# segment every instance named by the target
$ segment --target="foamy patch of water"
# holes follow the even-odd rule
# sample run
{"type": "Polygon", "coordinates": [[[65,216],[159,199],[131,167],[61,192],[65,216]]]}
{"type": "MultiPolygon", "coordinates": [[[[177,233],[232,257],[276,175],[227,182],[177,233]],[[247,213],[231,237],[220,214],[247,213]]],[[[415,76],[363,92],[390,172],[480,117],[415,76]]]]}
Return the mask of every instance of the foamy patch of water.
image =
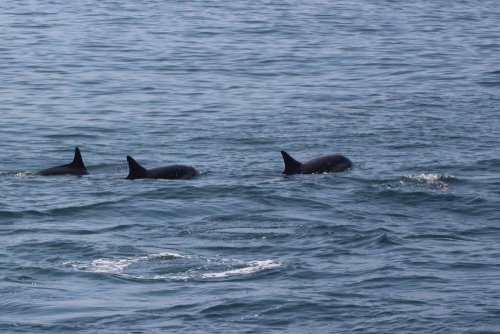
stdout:
{"type": "Polygon", "coordinates": [[[0,172],[0,176],[6,176],[24,178],[30,177],[36,175],[32,172],[28,171],[8,171],[6,172],[0,172]]]}
{"type": "Polygon", "coordinates": [[[141,260],[140,259],[126,258],[121,259],[97,259],[92,261],[87,265],[83,264],[76,268],[80,270],[102,273],[117,273],[123,271],[127,267],[141,260]]]}
{"type": "Polygon", "coordinates": [[[144,276],[133,276],[133,278],[138,279],[157,280],[179,281],[186,281],[190,280],[193,276],[185,275],[154,275],[150,277],[144,276]]]}
{"type": "Polygon", "coordinates": [[[400,183],[403,185],[411,184],[409,185],[421,184],[425,184],[431,186],[429,187],[445,190],[447,190],[451,181],[456,180],[453,176],[437,173],[430,173],[428,174],[422,173],[418,174],[412,174],[404,176],[400,183]]]}
{"type": "Polygon", "coordinates": [[[34,173],[26,171],[18,171],[20,172],[15,172],[14,175],[16,177],[29,177],[34,176],[34,173]]]}
{"type": "Polygon", "coordinates": [[[251,274],[280,267],[281,263],[270,260],[257,260],[246,262],[234,259],[207,258],[195,256],[187,256],[175,253],[168,253],[164,252],[144,256],[115,258],[101,258],[89,261],[84,261],[66,262],[63,265],[78,271],[113,274],[119,275],[128,278],[140,280],[154,280],[181,281],[211,279],[222,279],[230,276],[245,275],[251,274]],[[168,263],[164,262],[176,259],[182,259],[184,260],[168,263]],[[154,272],[159,270],[158,269],[169,272],[160,274],[154,272]]]}
{"type": "Polygon", "coordinates": [[[414,174],[406,175],[405,178],[422,182],[430,183],[440,181],[445,181],[449,180],[454,179],[453,177],[448,175],[437,173],[431,173],[429,174],[421,173],[419,174],[414,174]]]}
{"type": "Polygon", "coordinates": [[[97,259],[90,261],[84,261],[66,262],[62,264],[71,267],[76,270],[83,271],[99,273],[121,273],[128,267],[139,262],[150,261],[150,260],[183,258],[184,256],[180,254],[174,253],[167,253],[163,252],[165,253],[160,253],[137,257],[113,258],[103,258],[97,259]]]}
{"type": "Polygon", "coordinates": [[[402,190],[423,187],[447,191],[449,188],[451,183],[457,180],[454,176],[438,173],[420,173],[418,174],[411,174],[403,176],[399,181],[395,182],[381,184],[376,186],[385,190],[402,190]]]}
{"type": "Polygon", "coordinates": [[[280,262],[275,262],[271,260],[264,260],[262,261],[251,261],[247,263],[247,266],[240,268],[228,270],[220,272],[206,273],[201,275],[202,278],[224,278],[229,276],[238,275],[250,274],[261,271],[266,270],[273,269],[281,266],[280,262]]]}

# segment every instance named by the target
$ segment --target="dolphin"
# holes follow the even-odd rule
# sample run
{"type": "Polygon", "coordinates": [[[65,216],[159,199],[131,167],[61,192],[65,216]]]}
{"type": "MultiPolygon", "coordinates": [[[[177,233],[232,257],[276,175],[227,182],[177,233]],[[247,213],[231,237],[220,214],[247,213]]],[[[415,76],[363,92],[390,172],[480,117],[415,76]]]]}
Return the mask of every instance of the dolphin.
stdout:
{"type": "Polygon", "coordinates": [[[127,160],[129,165],[129,174],[125,179],[143,179],[147,178],[154,179],[191,179],[195,177],[199,173],[193,167],[184,165],[172,165],[154,168],[149,170],[143,167],[136,161],[130,156],[127,156],[127,160]]]}
{"type": "Polygon", "coordinates": [[[89,174],[83,162],[82,157],[80,151],[78,147],[75,148],[75,153],[73,161],[71,163],[50,168],[44,169],[35,174],[36,175],[48,176],[69,174],[74,175],[87,175],[89,174]]]}
{"type": "Polygon", "coordinates": [[[287,175],[300,174],[315,174],[324,173],[341,172],[346,170],[352,167],[352,163],[349,159],[342,155],[329,155],[315,158],[304,163],[299,162],[292,157],[285,151],[281,151],[285,165],[285,169],[282,173],[287,175]]]}

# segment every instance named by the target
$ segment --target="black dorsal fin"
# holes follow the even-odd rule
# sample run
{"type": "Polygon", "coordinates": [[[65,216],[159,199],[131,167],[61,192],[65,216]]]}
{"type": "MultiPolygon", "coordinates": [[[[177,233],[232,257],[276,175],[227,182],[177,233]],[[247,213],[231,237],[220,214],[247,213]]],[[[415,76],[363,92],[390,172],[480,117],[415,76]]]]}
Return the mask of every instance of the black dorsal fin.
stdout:
{"type": "Polygon", "coordinates": [[[146,177],[147,171],[144,167],[143,167],[136,161],[130,156],[127,156],[127,160],[129,165],[129,174],[126,179],[131,179],[142,178],[146,177]]]}
{"type": "Polygon", "coordinates": [[[78,147],[75,148],[75,153],[74,158],[71,164],[71,165],[75,167],[84,169],[86,168],[83,162],[83,160],[81,154],[81,153],[78,147]]]}
{"type": "Polygon", "coordinates": [[[299,162],[292,157],[286,152],[285,151],[281,151],[283,158],[285,166],[285,170],[284,170],[283,174],[289,175],[296,174],[300,174],[301,172],[301,167],[302,163],[299,162]]]}

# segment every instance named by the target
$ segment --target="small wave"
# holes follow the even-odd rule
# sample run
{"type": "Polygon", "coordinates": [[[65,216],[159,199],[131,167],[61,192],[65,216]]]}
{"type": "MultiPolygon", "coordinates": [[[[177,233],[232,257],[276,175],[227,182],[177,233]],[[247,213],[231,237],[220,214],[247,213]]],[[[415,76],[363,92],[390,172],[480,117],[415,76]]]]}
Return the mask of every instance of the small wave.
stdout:
{"type": "Polygon", "coordinates": [[[385,232],[381,234],[375,234],[369,233],[365,235],[358,235],[352,238],[347,238],[344,242],[338,244],[349,244],[356,249],[365,248],[371,249],[376,248],[389,248],[395,246],[402,246],[405,244],[403,240],[389,234],[389,232],[385,232]]]}
{"type": "Polygon", "coordinates": [[[477,166],[485,169],[488,170],[492,168],[500,166],[500,159],[498,158],[491,158],[493,159],[489,159],[481,160],[477,162],[477,166]]]}
{"type": "MultiPolygon", "coordinates": [[[[209,238],[216,239],[220,239],[222,238],[234,240],[246,240],[269,239],[273,239],[286,238],[290,236],[294,233],[294,229],[287,227],[265,227],[261,228],[257,227],[228,227],[230,228],[213,229],[206,231],[198,232],[209,238]]],[[[248,217],[248,219],[253,219],[257,220],[260,217],[248,217]]]]}
{"type": "Polygon", "coordinates": [[[447,279],[442,277],[432,275],[418,274],[413,275],[397,276],[376,276],[364,278],[357,282],[353,282],[351,285],[359,285],[363,286],[367,288],[379,288],[402,284],[413,284],[411,285],[429,283],[433,284],[440,283],[446,283],[449,281],[447,279]]]}
{"type": "Polygon", "coordinates": [[[34,216],[42,216],[47,215],[44,213],[39,211],[33,210],[27,210],[23,211],[18,211],[20,212],[12,211],[0,211],[0,218],[21,218],[29,215],[34,216]]]}
{"type": "Polygon", "coordinates": [[[95,210],[114,204],[123,202],[123,198],[119,198],[117,199],[112,199],[103,201],[99,201],[89,200],[87,203],[83,202],[78,205],[70,205],[72,206],[64,205],[56,205],[52,208],[48,208],[42,211],[36,211],[37,213],[42,214],[54,216],[62,216],[69,215],[73,216],[79,212],[95,210]]]}
{"type": "Polygon", "coordinates": [[[477,83],[482,86],[487,87],[493,87],[500,86],[500,71],[498,70],[488,72],[484,72],[482,76],[478,81],[477,83]]]}
{"type": "Polygon", "coordinates": [[[402,245],[403,243],[401,240],[393,236],[390,236],[385,233],[379,236],[374,239],[374,244],[378,246],[385,246],[402,245]]]}
{"type": "Polygon", "coordinates": [[[410,235],[405,238],[406,239],[413,239],[420,240],[418,239],[429,240],[452,241],[459,241],[468,240],[468,239],[454,234],[434,233],[422,233],[424,234],[420,234],[410,235]]]}

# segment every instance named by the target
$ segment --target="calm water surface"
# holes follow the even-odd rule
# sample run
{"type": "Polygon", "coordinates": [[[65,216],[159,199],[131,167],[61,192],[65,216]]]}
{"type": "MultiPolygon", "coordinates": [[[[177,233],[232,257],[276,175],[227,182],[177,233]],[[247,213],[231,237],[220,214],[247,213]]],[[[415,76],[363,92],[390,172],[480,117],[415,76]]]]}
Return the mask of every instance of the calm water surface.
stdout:
{"type": "Polygon", "coordinates": [[[231,1],[90,1],[0,2],[0,331],[7,333],[227,332],[380,333],[500,333],[500,7],[498,1],[333,1],[231,1]],[[283,177],[282,149],[301,161],[325,154],[343,153],[356,164],[347,173],[283,177]],[[128,172],[125,156],[130,154],[147,167],[178,163],[194,165],[202,174],[191,181],[124,180],[128,172]],[[80,147],[90,176],[36,177],[37,170],[71,161],[75,145],[80,147]]]}

